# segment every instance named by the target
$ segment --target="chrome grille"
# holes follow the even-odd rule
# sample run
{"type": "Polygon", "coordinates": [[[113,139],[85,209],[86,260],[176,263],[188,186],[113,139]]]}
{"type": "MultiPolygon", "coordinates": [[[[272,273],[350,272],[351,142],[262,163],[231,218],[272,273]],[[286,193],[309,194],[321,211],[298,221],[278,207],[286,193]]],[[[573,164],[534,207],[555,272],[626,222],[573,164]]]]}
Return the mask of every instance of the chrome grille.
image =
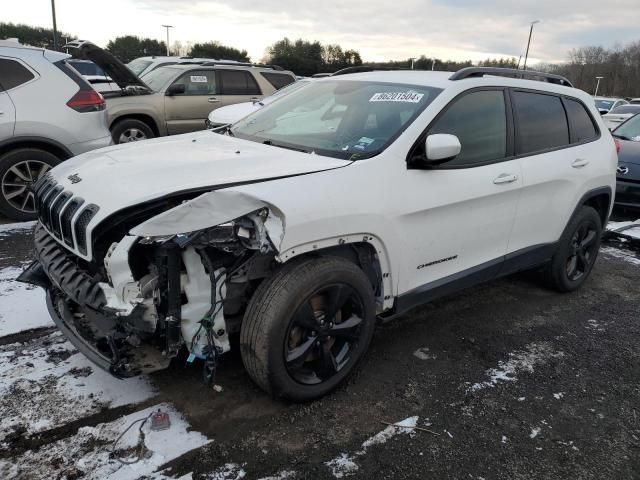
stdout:
{"type": "Polygon", "coordinates": [[[34,187],[36,206],[39,220],[49,233],[72,249],[75,249],[85,256],[87,252],[87,227],[90,221],[98,211],[99,207],[93,204],[85,205],[84,199],[73,196],[72,192],[64,190],[50,175],[46,175],[34,187]]]}

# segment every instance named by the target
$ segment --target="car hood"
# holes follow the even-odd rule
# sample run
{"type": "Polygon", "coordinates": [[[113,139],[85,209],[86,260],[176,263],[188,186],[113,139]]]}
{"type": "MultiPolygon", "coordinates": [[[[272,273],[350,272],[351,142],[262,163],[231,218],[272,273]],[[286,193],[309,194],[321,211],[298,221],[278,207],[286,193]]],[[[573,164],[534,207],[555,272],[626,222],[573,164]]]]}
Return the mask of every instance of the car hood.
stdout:
{"type": "Polygon", "coordinates": [[[120,88],[133,87],[140,87],[149,90],[151,90],[144,82],[119,60],[109,52],[87,41],[78,40],[70,42],[63,47],[72,51],[74,57],[79,59],[90,60],[100,67],[120,88]]]}
{"type": "Polygon", "coordinates": [[[214,133],[209,130],[195,133],[155,139],[109,147],[80,155],[64,162],[51,171],[52,178],[75,197],[81,197],[87,204],[92,203],[100,208],[92,222],[94,225],[114,212],[152,200],[190,191],[205,191],[249,183],[253,183],[338,168],[349,165],[350,161],[293,151],[214,133]]]}
{"type": "Polygon", "coordinates": [[[244,102],[236,104],[221,107],[210,112],[208,118],[211,123],[224,125],[225,124],[232,124],[259,109],[264,105],[264,102],[244,102]]]}
{"type": "Polygon", "coordinates": [[[618,154],[618,158],[620,162],[633,164],[640,165],[640,142],[618,139],[620,146],[620,150],[618,154]]]}

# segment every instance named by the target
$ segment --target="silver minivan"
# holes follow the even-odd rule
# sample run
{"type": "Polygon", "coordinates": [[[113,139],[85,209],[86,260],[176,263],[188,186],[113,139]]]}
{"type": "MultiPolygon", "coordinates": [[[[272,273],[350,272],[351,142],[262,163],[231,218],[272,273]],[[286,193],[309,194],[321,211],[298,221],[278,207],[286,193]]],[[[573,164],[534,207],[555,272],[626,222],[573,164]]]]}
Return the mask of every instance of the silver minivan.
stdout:
{"type": "Polygon", "coordinates": [[[36,208],[33,187],[36,181],[55,165],[71,157],[112,143],[107,124],[106,105],[104,99],[68,62],[70,55],[40,48],[27,47],[13,40],[0,40],[0,213],[15,220],[35,219],[36,208]]]}

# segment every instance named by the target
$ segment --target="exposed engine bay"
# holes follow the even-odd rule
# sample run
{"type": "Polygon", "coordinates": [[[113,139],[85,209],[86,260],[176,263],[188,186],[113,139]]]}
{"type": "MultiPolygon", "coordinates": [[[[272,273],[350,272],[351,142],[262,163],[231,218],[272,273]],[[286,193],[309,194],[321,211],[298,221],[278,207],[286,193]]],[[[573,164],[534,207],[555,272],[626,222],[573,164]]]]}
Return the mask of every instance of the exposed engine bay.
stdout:
{"type": "Polygon", "coordinates": [[[265,207],[217,226],[182,234],[151,236],[125,235],[120,241],[111,243],[100,265],[91,265],[64,249],[40,223],[36,229],[36,260],[22,276],[21,280],[42,286],[47,290],[49,311],[61,330],[83,353],[118,377],[128,377],[165,368],[184,345],[189,353],[188,362],[198,358],[204,360],[204,373],[206,381],[213,381],[218,356],[230,350],[229,335],[239,331],[244,310],[255,286],[273,270],[277,249],[265,226],[269,221],[277,232],[282,232],[282,221],[265,207]]]}

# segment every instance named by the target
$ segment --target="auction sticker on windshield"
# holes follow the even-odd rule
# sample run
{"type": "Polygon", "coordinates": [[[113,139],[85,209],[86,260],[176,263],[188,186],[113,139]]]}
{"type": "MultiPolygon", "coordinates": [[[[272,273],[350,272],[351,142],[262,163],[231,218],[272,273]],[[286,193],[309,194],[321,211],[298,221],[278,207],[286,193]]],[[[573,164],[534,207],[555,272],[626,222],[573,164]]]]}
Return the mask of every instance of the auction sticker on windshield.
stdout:
{"type": "Polygon", "coordinates": [[[369,102],[398,102],[419,103],[422,98],[425,94],[413,92],[382,92],[380,93],[376,93],[370,98],[369,102]]]}
{"type": "Polygon", "coordinates": [[[196,83],[207,83],[207,77],[203,75],[191,75],[190,78],[191,82],[196,83]]]}

